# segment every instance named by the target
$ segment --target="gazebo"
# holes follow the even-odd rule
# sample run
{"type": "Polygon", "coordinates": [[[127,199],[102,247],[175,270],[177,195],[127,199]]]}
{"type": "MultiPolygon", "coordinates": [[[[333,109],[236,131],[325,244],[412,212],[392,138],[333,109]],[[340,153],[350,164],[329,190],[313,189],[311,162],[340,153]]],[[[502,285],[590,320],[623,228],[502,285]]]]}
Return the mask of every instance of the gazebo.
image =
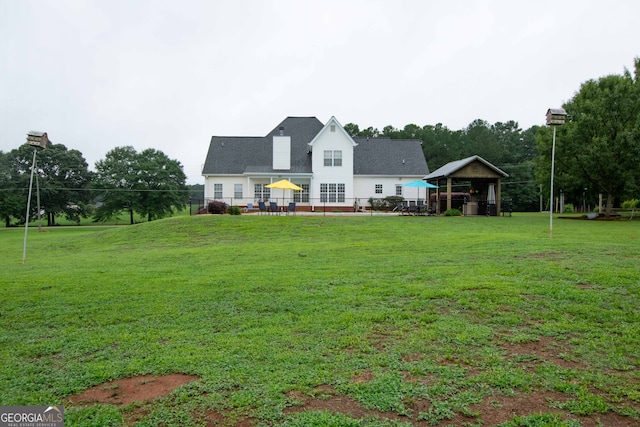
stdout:
{"type": "Polygon", "coordinates": [[[453,207],[453,187],[464,187],[464,197],[459,202],[460,206],[466,210],[465,215],[483,215],[487,213],[491,215],[500,215],[501,197],[501,179],[510,176],[478,155],[450,162],[422,178],[428,182],[438,186],[436,197],[436,213],[440,214],[440,188],[446,187],[446,210],[453,207]]]}

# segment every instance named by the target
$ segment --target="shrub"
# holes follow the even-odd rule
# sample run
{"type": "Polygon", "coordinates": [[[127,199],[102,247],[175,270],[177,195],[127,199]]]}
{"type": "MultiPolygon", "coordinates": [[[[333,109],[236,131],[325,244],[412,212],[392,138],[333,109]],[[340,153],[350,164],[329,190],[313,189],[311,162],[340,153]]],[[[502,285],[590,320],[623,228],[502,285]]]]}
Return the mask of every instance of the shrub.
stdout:
{"type": "Polygon", "coordinates": [[[460,210],[456,209],[449,209],[444,212],[444,216],[461,216],[462,214],[460,210]]]}
{"type": "Polygon", "coordinates": [[[207,212],[210,214],[222,214],[226,213],[227,209],[227,204],[221,201],[212,201],[208,203],[207,208],[207,212]]]}
{"type": "Polygon", "coordinates": [[[391,210],[403,202],[403,197],[401,196],[389,196],[384,199],[386,206],[386,207],[390,209],[391,210]]]}
{"type": "Polygon", "coordinates": [[[388,196],[384,198],[377,198],[369,197],[368,201],[373,210],[379,211],[390,210],[394,209],[397,205],[402,203],[403,199],[401,196],[388,196]]]}
{"type": "Polygon", "coordinates": [[[368,200],[372,210],[376,211],[385,209],[384,208],[385,204],[383,199],[379,199],[371,197],[368,200]]]}
{"type": "Polygon", "coordinates": [[[570,203],[568,203],[564,205],[564,213],[574,213],[574,205],[570,203]]]}
{"type": "Polygon", "coordinates": [[[241,209],[237,206],[229,206],[227,209],[227,213],[231,215],[241,215],[241,209]]]}
{"type": "Polygon", "coordinates": [[[622,203],[621,207],[624,209],[635,209],[638,207],[639,203],[640,202],[636,199],[630,199],[632,200],[627,200],[622,203]]]}

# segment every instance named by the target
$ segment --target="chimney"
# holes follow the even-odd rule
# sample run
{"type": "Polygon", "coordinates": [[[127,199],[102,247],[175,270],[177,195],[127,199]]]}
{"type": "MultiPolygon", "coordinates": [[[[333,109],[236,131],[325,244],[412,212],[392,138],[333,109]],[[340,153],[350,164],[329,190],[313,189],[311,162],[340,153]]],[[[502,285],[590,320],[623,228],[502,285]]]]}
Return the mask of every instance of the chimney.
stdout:
{"type": "Polygon", "coordinates": [[[278,130],[278,135],[273,136],[273,149],[272,153],[273,169],[276,170],[290,170],[291,156],[291,136],[284,136],[284,127],[280,126],[278,130]]]}

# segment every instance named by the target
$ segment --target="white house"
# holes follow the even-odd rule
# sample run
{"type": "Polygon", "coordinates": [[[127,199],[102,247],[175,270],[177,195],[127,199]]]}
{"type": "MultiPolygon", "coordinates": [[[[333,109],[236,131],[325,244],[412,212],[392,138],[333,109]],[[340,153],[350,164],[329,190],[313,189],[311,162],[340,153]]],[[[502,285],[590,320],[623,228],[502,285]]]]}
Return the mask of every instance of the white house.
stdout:
{"type": "Polygon", "coordinates": [[[402,187],[404,183],[424,177],[429,171],[419,140],[393,140],[389,138],[352,138],[334,116],[324,126],[316,117],[288,117],[264,137],[212,137],[202,172],[205,179],[205,200],[220,200],[232,205],[245,206],[250,202],[257,206],[258,201],[296,202],[298,210],[332,209],[351,210],[356,206],[365,207],[370,197],[383,199],[388,196],[398,196],[415,197],[415,188],[402,187]],[[279,190],[266,188],[268,184],[286,178],[300,187],[302,191],[279,190]]]}

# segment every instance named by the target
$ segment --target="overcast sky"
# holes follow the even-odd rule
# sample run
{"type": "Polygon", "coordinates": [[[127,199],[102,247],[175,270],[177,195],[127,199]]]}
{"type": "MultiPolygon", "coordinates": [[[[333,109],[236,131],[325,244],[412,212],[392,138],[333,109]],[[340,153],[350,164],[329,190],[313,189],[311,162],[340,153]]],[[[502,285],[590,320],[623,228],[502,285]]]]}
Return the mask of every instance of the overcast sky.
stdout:
{"type": "Polygon", "coordinates": [[[51,140],[82,152],[91,169],[113,147],[131,145],[138,151],[154,147],[182,163],[190,184],[204,182],[200,174],[211,136],[264,136],[287,116],[314,116],[324,123],[333,115],[344,125],[350,122],[367,127],[443,124],[453,130],[462,129],[478,118],[492,123],[516,120],[523,129],[543,124],[545,111],[572,98],[582,82],[633,68],[633,60],[640,55],[640,2],[632,0],[437,1],[433,0],[244,1],[164,0],[0,0],[0,150],[6,152],[22,144],[29,130],[47,131],[51,140]]]}

